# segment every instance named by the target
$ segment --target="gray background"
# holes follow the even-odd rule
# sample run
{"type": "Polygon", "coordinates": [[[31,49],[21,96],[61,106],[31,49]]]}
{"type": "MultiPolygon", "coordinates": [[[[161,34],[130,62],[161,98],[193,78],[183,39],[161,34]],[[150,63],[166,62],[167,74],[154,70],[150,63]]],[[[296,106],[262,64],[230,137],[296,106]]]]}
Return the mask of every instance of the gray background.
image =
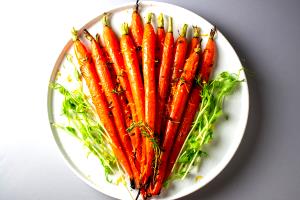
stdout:
{"type": "MultiPolygon", "coordinates": [[[[216,25],[234,47],[250,74],[248,78],[250,90],[250,115],[245,135],[238,151],[232,160],[222,173],[204,188],[184,198],[185,199],[205,199],[216,200],[220,199],[241,200],[261,199],[265,200],[300,199],[300,155],[299,112],[299,105],[300,99],[299,82],[300,68],[299,64],[300,52],[300,1],[294,0],[203,0],[173,1],[166,1],[183,7],[197,13],[216,25]]],[[[49,68],[44,78],[44,85],[32,85],[34,91],[43,91],[42,95],[26,100],[26,93],[20,91],[27,106],[18,106],[19,101],[11,100],[17,107],[25,111],[19,112],[23,119],[18,118],[18,123],[12,122],[16,114],[2,112],[1,124],[8,129],[0,135],[0,200],[13,200],[17,199],[30,200],[40,199],[47,200],[54,199],[59,200],[106,199],[110,198],[92,189],[74,175],[65,164],[51,137],[51,133],[47,123],[46,108],[46,90],[52,64],[43,63],[49,68]],[[26,118],[25,112],[33,112],[44,122],[38,126],[43,128],[38,137],[30,137],[31,131],[38,132],[33,118],[32,123],[21,123],[26,118]],[[16,131],[20,123],[22,127],[23,133],[16,131]],[[20,139],[19,134],[25,134],[29,137],[20,139]],[[38,103],[42,99],[43,103],[38,103]]],[[[37,6],[41,18],[45,17],[42,13],[48,9],[41,4],[35,5],[31,3],[28,7],[37,6]]],[[[40,30],[39,34],[53,35],[58,38],[54,30],[40,30]]],[[[20,26],[22,26],[22,16],[27,17],[24,10],[20,15],[20,26]]],[[[19,38],[18,42],[25,43],[27,38],[19,38]]],[[[108,5],[110,1],[106,0],[98,2],[108,5]]],[[[31,33],[26,35],[33,41],[34,37],[31,33]]],[[[35,56],[45,56],[39,52],[35,52],[35,56]]],[[[32,56],[30,62],[35,65],[34,56],[32,56]]],[[[114,5],[127,1],[114,1],[114,5]]],[[[54,6],[59,8],[60,4],[56,1],[54,6]]],[[[63,10],[57,9],[58,14],[62,14],[63,10]]],[[[70,0],[69,10],[73,8],[70,0]]],[[[56,25],[48,24],[54,29],[56,25]]],[[[2,37],[7,42],[12,41],[2,37]]],[[[1,81],[2,89],[5,83],[1,81]]],[[[8,31],[1,28],[1,32],[8,31]]],[[[6,70],[2,65],[1,70],[6,70]]],[[[41,69],[36,73],[42,73],[41,69]]],[[[55,56],[59,55],[57,50],[55,56]]],[[[32,41],[31,45],[36,45],[32,41]]],[[[43,47],[42,51],[48,47],[43,47]]],[[[27,31],[31,30],[21,29],[27,31]]]]}

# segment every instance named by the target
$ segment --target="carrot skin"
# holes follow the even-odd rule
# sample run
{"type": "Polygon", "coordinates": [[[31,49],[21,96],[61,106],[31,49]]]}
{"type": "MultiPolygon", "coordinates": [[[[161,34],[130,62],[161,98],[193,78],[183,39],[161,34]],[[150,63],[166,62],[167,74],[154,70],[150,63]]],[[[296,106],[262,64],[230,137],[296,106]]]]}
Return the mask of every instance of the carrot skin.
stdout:
{"type": "MultiPolygon", "coordinates": [[[[174,61],[172,69],[172,72],[170,84],[171,84],[167,103],[166,110],[163,120],[162,125],[161,132],[164,132],[167,120],[168,119],[170,118],[169,114],[171,109],[171,105],[176,88],[176,86],[182,73],[186,58],[186,55],[188,43],[186,37],[187,24],[184,24],[180,35],[177,39],[175,44],[174,61]]],[[[164,136],[162,134],[162,141],[164,136]]]]}
{"type": "Polygon", "coordinates": [[[120,45],[122,50],[123,57],[129,82],[133,97],[133,100],[136,106],[136,110],[140,121],[144,121],[145,117],[144,113],[144,87],[142,82],[142,78],[141,74],[139,70],[139,66],[136,52],[135,51],[133,42],[131,38],[128,34],[123,34],[120,41],[120,45]]]}
{"type": "MultiPolygon", "coordinates": [[[[104,47],[99,34],[96,34],[96,39],[101,48],[105,55],[108,69],[109,69],[112,79],[119,97],[121,107],[124,112],[126,127],[129,127],[132,123],[133,120],[138,122],[137,116],[135,112],[135,106],[130,106],[129,102],[126,96],[126,92],[123,89],[120,83],[120,80],[117,75],[111,60],[110,59],[109,55],[104,47]]],[[[138,150],[139,145],[139,141],[138,137],[140,136],[140,131],[138,128],[134,128],[134,129],[131,134],[130,132],[130,137],[135,155],[137,160],[140,160],[141,156],[141,150],[138,150]]],[[[131,91],[130,89],[130,93],[131,95],[131,91]]]]}
{"type": "Polygon", "coordinates": [[[136,113],[136,109],[134,104],[133,97],[129,82],[128,77],[124,63],[123,57],[122,55],[119,41],[116,35],[110,26],[106,25],[104,25],[103,30],[103,36],[104,40],[105,48],[113,64],[113,66],[118,78],[119,83],[120,82],[121,86],[124,91],[130,106],[130,108],[133,114],[136,113]]]}
{"type": "MultiPolygon", "coordinates": [[[[144,122],[145,120],[145,104],[144,87],[142,82],[142,78],[140,73],[137,55],[135,49],[134,44],[131,38],[128,34],[128,25],[124,24],[123,24],[122,28],[124,29],[122,35],[120,42],[120,44],[122,51],[124,61],[129,82],[133,97],[133,101],[136,107],[136,111],[138,120],[144,122]]],[[[146,142],[144,137],[141,137],[141,154],[142,154],[140,162],[141,164],[141,169],[143,169],[144,164],[146,161],[146,145],[145,147],[146,142]]]]}
{"type": "Polygon", "coordinates": [[[118,95],[115,90],[116,89],[108,67],[107,66],[107,61],[105,55],[97,41],[89,34],[87,30],[83,31],[85,32],[87,39],[91,41],[91,46],[92,58],[96,68],[97,73],[99,77],[103,90],[108,102],[110,103],[111,110],[114,118],[114,121],[120,136],[121,142],[126,152],[131,165],[131,167],[134,177],[136,186],[139,188],[139,183],[140,169],[139,164],[140,163],[136,162],[131,141],[128,133],[126,130],[126,124],[124,114],[122,110],[120,105],[120,101],[118,95]]]}
{"type": "MultiPolygon", "coordinates": [[[[120,44],[119,40],[116,35],[112,29],[109,25],[108,21],[107,16],[104,16],[103,21],[104,26],[103,27],[103,39],[106,51],[109,56],[109,57],[113,64],[113,67],[117,75],[117,77],[128,101],[128,104],[130,108],[132,115],[133,120],[135,121],[139,121],[143,118],[143,114],[145,113],[138,112],[136,106],[133,96],[128,78],[128,74],[126,73],[126,69],[124,63],[123,57],[121,51],[120,44]]],[[[142,139],[140,131],[135,129],[135,139],[133,144],[135,145],[134,148],[136,151],[137,160],[140,160],[142,157],[142,139]]]]}
{"type": "MultiPolygon", "coordinates": [[[[166,104],[169,88],[171,69],[173,64],[174,48],[174,39],[172,29],[173,28],[171,27],[171,31],[168,31],[165,36],[164,45],[161,63],[160,67],[159,78],[157,96],[157,108],[156,117],[155,132],[159,135],[161,135],[161,128],[163,117],[165,110],[166,104]]],[[[170,22],[171,22],[168,26],[172,26],[172,19],[170,17],[170,22]]]]}
{"type": "Polygon", "coordinates": [[[155,71],[156,75],[156,85],[158,85],[159,75],[160,68],[163,51],[164,45],[165,34],[164,25],[164,17],[162,13],[161,13],[158,18],[158,26],[156,36],[156,67],[155,71]]]}
{"type": "Polygon", "coordinates": [[[189,57],[184,66],[184,70],[177,85],[176,91],[172,103],[170,114],[170,118],[167,122],[165,134],[165,137],[162,143],[162,147],[163,151],[161,156],[161,160],[158,171],[158,175],[156,177],[156,182],[152,184],[149,189],[150,194],[155,195],[159,194],[165,177],[167,166],[167,161],[171,151],[176,134],[183,112],[193,81],[199,62],[200,56],[199,50],[193,52],[193,54],[189,57]]]}
{"type": "Polygon", "coordinates": [[[121,144],[120,139],[118,134],[110,112],[109,106],[105,96],[102,90],[102,86],[99,83],[100,81],[93,63],[90,54],[82,43],[78,39],[74,39],[74,48],[76,57],[80,65],[80,69],[81,73],[85,80],[91,95],[93,104],[94,104],[98,115],[109,135],[112,140],[112,148],[115,154],[121,165],[125,170],[129,176],[132,181],[133,179],[133,173],[127,156],[124,149],[121,144]]]}
{"type": "Polygon", "coordinates": [[[199,108],[201,100],[200,94],[202,89],[202,84],[209,81],[209,78],[211,74],[213,66],[214,66],[216,57],[216,46],[215,42],[213,38],[215,33],[215,29],[213,29],[210,37],[206,45],[200,65],[201,67],[198,76],[202,81],[201,85],[195,83],[191,92],[185,112],[181,123],[177,135],[176,139],[172,148],[172,152],[169,158],[167,166],[167,170],[165,178],[166,179],[168,178],[171,172],[177,158],[181,150],[190,130],[196,114],[199,108]]]}
{"type": "Polygon", "coordinates": [[[187,48],[188,44],[186,37],[186,33],[187,25],[185,24],[182,29],[184,30],[182,32],[176,41],[175,47],[174,60],[172,74],[171,83],[176,83],[181,75],[182,71],[183,68],[185,63],[186,57],[187,48]]]}
{"type": "Polygon", "coordinates": [[[156,72],[155,70],[156,76],[156,83],[158,84],[160,68],[162,58],[162,54],[164,45],[165,33],[164,28],[158,28],[157,31],[156,48],[156,62],[157,60],[156,67],[156,72]]]}
{"type": "MultiPolygon", "coordinates": [[[[145,25],[144,30],[143,41],[142,45],[143,65],[144,87],[145,91],[145,122],[150,128],[152,132],[150,137],[154,137],[156,104],[156,95],[155,72],[155,53],[156,35],[153,27],[151,23],[151,16],[148,16],[149,20],[145,25]]],[[[145,164],[145,168],[142,174],[142,183],[145,185],[152,173],[152,164],[154,156],[154,152],[153,145],[149,137],[146,140],[146,147],[147,159],[145,164]]],[[[148,14],[152,16],[152,13],[148,14]]]]}
{"type": "Polygon", "coordinates": [[[170,115],[170,119],[176,122],[180,121],[180,116],[182,115],[184,108],[186,102],[193,82],[198,65],[200,57],[200,53],[194,52],[189,58],[186,63],[184,69],[184,71],[181,76],[181,80],[177,83],[175,95],[174,95],[171,108],[170,115]]]}
{"type": "Polygon", "coordinates": [[[199,27],[195,26],[193,26],[193,36],[188,46],[187,56],[191,55],[191,54],[200,42],[200,31],[201,31],[199,27]]]}
{"type": "Polygon", "coordinates": [[[200,94],[201,90],[200,86],[197,86],[192,89],[184,114],[182,121],[179,127],[177,135],[174,141],[174,144],[172,148],[172,151],[169,157],[166,174],[164,179],[166,180],[169,176],[171,172],[177,158],[179,154],[187,136],[191,128],[195,115],[199,108],[200,104],[201,98],[200,94]]]}
{"type": "MultiPolygon", "coordinates": [[[[130,34],[132,38],[135,45],[139,62],[140,66],[142,66],[142,42],[144,30],[143,23],[142,19],[137,9],[135,10],[134,10],[132,14],[132,18],[130,30],[130,34]]],[[[142,68],[140,68],[141,72],[142,74],[142,68]]]]}

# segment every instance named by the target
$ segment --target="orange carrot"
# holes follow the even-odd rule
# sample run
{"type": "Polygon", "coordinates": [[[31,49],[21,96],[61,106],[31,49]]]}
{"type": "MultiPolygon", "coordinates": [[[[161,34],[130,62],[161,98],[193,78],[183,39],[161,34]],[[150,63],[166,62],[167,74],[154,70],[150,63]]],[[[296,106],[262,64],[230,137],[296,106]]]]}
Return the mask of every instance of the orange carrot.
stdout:
{"type": "MultiPolygon", "coordinates": [[[[187,24],[184,24],[181,31],[179,36],[177,39],[175,44],[174,61],[172,69],[172,74],[170,84],[171,82],[171,86],[167,103],[166,110],[163,120],[161,132],[164,132],[166,123],[169,118],[169,114],[171,107],[171,105],[176,88],[177,82],[178,82],[180,77],[183,70],[184,65],[185,61],[188,43],[186,38],[186,34],[188,26],[187,24]]],[[[162,137],[160,138],[163,138],[163,134],[162,137]]]]}
{"type": "Polygon", "coordinates": [[[188,56],[192,53],[199,43],[200,41],[200,31],[201,31],[199,27],[195,26],[193,26],[193,36],[189,44],[188,49],[187,56],[188,56]]]}
{"type": "Polygon", "coordinates": [[[160,68],[158,87],[157,98],[158,103],[156,113],[156,117],[155,132],[160,135],[161,135],[161,127],[162,123],[163,115],[165,112],[166,102],[169,89],[170,76],[171,72],[171,68],[173,64],[173,50],[174,46],[173,27],[172,17],[169,17],[168,24],[168,30],[165,37],[162,58],[160,68]]]}
{"type": "Polygon", "coordinates": [[[216,55],[216,45],[214,39],[213,39],[216,31],[214,27],[210,33],[210,37],[206,45],[203,55],[202,61],[200,65],[201,69],[199,72],[198,77],[201,82],[195,83],[191,92],[187,105],[182,121],[180,125],[178,133],[167,165],[167,171],[165,179],[169,176],[182,147],[191,128],[195,115],[199,108],[201,99],[200,93],[202,89],[202,84],[208,82],[209,78],[211,74],[212,67],[214,66],[216,55]]]}
{"type": "Polygon", "coordinates": [[[165,177],[168,157],[171,151],[175,136],[176,136],[176,132],[180,122],[183,112],[194,78],[197,68],[199,62],[201,49],[197,47],[194,52],[190,56],[187,60],[184,66],[183,72],[177,85],[176,91],[173,99],[171,108],[170,113],[170,118],[167,122],[165,134],[165,137],[162,143],[162,148],[165,150],[162,152],[160,164],[158,171],[158,175],[156,177],[156,182],[151,185],[149,190],[150,194],[155,195],[159,194],[165,177]]]}
{"type": "Polygon", "coordinates": [[[138,162],[136,162],[132,146],[129,135],[126,130],[126,125],[123,111],[122,111],[119,98],[109,70],[107,66],[107,61],[104,53],[100,47],[99,43],[93,38],[89,32],[85,28],[84,33],[86,37],[91,43],[91,48],[92,58],[96,68],[97,73],[99,77],[101,85],[108,102],[109,102],[114,120],[116,126],[120,136],[121,142],[128,156],[131,166],[132,171],[134,176],[136,186],[139,188],[140,167],[138,162]]]}
{"type": "Polygon", "coordinates": [[[184,24],[181,31],[180,35],[177,40],[175,46],[174,61],[172,75],[171,82],[173,85],[177,85],[172,83],[178,83],[178,81],[180,76],[181,76],[182,70],[184,66],[187,49],[187,45],[188,45],[186,37],[186,33],[188,26],[187,24],[184,24]]]}
{"type": "MultiPolygon", "coordinates": [[[[143,22],[138,10],[139,6],[139,1],[136,2],[136,7],[132,14],[132,18],[130,30],[130,34],[136,47],[138,57],[140,66],[142,66],[142,42],[144,29],[143,24],[143,22]]],[[[140,70],[142,70],[141,68],[140,70]]],[[[142,71],[141,72],[142,74],[142,71]]]]}
{"type": "MultiPolygon", "coordinates": [[[[131,90],[133,95],[133,100],[136,107],[138,118],[140,122],[144,122],[145,120],[145,98],[144,87],[142,82],[142,78],[140,73],[137,55],[135,49],[134,50],[134,45],[132,40],[128,33],[129,32],[129,28],[127,23],[123,23],[121,28],[122,36],[120,42],[124,61],[126,69],[127,72],[131,90]]],[[[142,170],[143,168],[143,164],[146,160],[146,156],[145,139],[146,138],[142,137],[142,156],[140,161],[142,164],[142,170]]]]}
{"type": "MultiPolygon", "coordinates": [[[[147,20],[144,28],[144,32],[142,45],[143,65],[144,86],[145,94],[145,122],[151,130],[151,134],[150,137],[154,137],[155,119],[156,97],[155,74],[155,45],[156,35],[154,31],[151,21],[153,13],[148,13],[147,20]]],[[[152,166],[154,155],[154,150],[150,138],[146,138],[146,147],[147,159],[144,170],[142,174],[142,183],[145,185],[152,173],[152,166]]]]}
{"type": "MultiPolygon", "coordinates": [[[[95,38],[100,47],[103,52],[105,56],[105,59],[106,65],[110,72],[112,78],[113,84],[114,86],[115,84],[115,93],[117,93],[119,97],[121,108],[124,112],[125,121],[126,123],[126,127],[129,127],[132,123],[132,114],[130,108],[129,104],[128,106],[128,101],[120,84],[120,83],[117,78],[117,75],[113,68],[111,61],[109,60],[109,56],[105,49],[102,45],[100,37],[101,36],[97,33],[95,38]]],[[[135,132],[133,132],[133,135],[131,132],[130,136],[133,147],[135,147],[136,141],[135,132]]],[[[134,151],[135,152],[136,152],[135,148],[134,151]]],[[[139,129],[134,129],[137,130],[139,129]]]]}
{"type": "MultiPolygon", "coordinates": [[[[118,38],[112,29],[109,24],[108,17],[106,14],[103,18],[103,36],[105,47],[106,50],[109,56],[111,61],[113,64],[114,69],[117,75],[118,79],[128,101],[128,104],[130,108],[132,115],[133,121],[137,122],[138,121],[143,121],[144,119],[144,111],[140,109],[138,110],[136,106],[137,105],[133,97],[133,92],[131,89],[123,59],[118,38]]],[[[136,128],[134,132],[136,133],[135,136],[136,140],[133,140],[133,145],[136,152],[137,161],[142,159],[142,140],[141,136],[140,131],[136,128]]]]}
{"type": "Polygon", "coordinates": [[[133,172],[132,172],[130,163],[124,149],[121,144],[120,139],[115,126],[112,116],[110,115],[110,111],[108,103],[104,94],[102,90],[102,86],[99,83],[100,81],[90,54],[85,47],[78,38],[76,30],[73,30],[73,37],[75,54],[79,64],[81,73],[85,80],[91,95],[93,103],[96,109],[98,115],[102,123],[106,129],[112,141],[112,148],[118,160],[129,176],[131,181],[131,185],[134,186],[133,172]]]}
{"type": "Polygon", "coordinates": [[[164,25],[164,17],[162,12],[158,17],[157,20],[158,28],[157,26],[156,45],[156,67],[155,71],[156,75],[156,85],[158,85],[159,75],[160,68],[163,51],[164,45],[165,34],[164,25]]]}

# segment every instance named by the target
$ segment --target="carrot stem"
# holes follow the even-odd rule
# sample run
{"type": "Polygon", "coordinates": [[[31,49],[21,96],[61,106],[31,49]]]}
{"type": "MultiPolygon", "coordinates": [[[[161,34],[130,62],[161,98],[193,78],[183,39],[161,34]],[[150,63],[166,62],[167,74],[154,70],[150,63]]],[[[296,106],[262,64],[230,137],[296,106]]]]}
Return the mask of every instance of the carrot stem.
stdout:
{"type": "Polygon", "coordinates": [[[73,42],[74,41],[78,40],[78,31],[73,27],[71,31],[72,37],[73,42]]]}
{"type": "Polygon", "coordinates": [[[150,14],[149,12],[146,19],[146,23],[151,23],[152,17],[153,17],[153,13],[150,12],[150,14]]]}
{"type": "Polygon", "coordinates": [[[160,13],[157,19],[158,27],[159,28],[164,28],[164,18],[163,13],[160,13]]]}
{"type": "Polygon", "coordinates": [[[196,26],[193,26],[193,37],[195,38],[199,38],[200,37],[200,33],[201,31],[200,27],[196,26]]]}
{"type": "Polygon", "coordinates": [[[128,23],[122,23],[121,28],[121,34],[124,35],[128,35],[129,31],[129,28],[128,23]]]}
{"type": "Polygon", "coordinates": [[[110,26],[109,19],[108,21],[108,16],[109,14],[108,13],[104,13],[104,16],[102,17],[102,21],[101,19],[103,25],[106,26],[110,26]]]}
{"type": "Polygon", "coordinates": [[[180,35],[180,36],[185,37],[186,37],[187,30],[188,26],[187,24],[184,24],[181,30],[180,35]]]}
{"type": "Polygon", "coordinates": [[[167,32],[168,32],[172,33],[173,31],[173,19],[174,18],[170,17],[168,19],[168,27],[167,32]]]}

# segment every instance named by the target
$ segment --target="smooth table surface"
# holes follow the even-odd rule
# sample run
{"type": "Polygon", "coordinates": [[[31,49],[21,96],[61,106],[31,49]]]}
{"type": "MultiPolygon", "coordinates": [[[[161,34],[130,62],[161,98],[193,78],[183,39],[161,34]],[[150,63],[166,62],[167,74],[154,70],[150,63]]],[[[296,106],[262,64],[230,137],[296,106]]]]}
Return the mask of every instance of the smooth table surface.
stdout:
{"type": "MultiPolygon", "coordinates": [[[[281,200],[300,199],[300,161],[299,157],[300,149],[299,113],[300,91],[299,83],[300,67],[299,63],[300,53],[300,1],[294,0],[281,1],[277,0],[203,0],[175,1],[169,0],[164,2],[173,3],[195,12],[216,25],[234,47],[248,71],[248,78],[250,90],[250,113],[246,133],[237,154],[221,174],[204,188],[184,198],[194,200],[198,199],[209,200],[227,199],[234,200],[281,200]]],[[[48,83],[53,66],[61,50],[70,37],[70,29],[74,26],[78,28],[112,6],[128,2],[119,0],[61,1],[21,1],[0,1],[0,41],[1,68],[0,87],[1,91],[0,106],[0,200],[54,200],[111,199],[89,187],[72,173],[65,163],[53,139],[48,121],[47,108],[47,91],[48,83]]]]}

